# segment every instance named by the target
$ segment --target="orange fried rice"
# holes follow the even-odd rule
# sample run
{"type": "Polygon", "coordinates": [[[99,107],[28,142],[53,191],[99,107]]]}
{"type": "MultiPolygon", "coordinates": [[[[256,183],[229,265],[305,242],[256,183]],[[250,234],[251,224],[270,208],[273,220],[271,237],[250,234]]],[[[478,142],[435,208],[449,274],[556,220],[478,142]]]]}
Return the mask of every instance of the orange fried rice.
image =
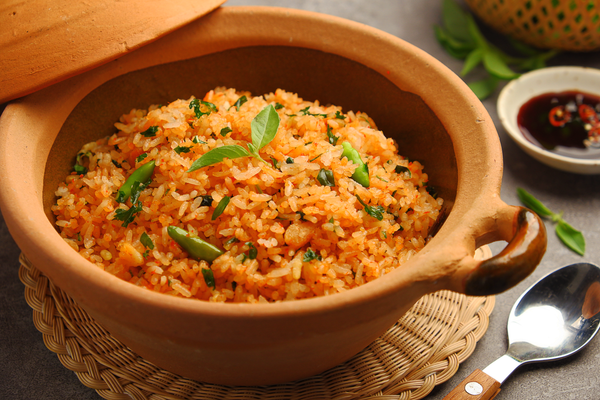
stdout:
{"type": "Polygon", "coordinates": [[[62,237],[72,248],[99,268],[144,289],[172,295],[218,302],[274,302],[328,295],[348,290],[383,276],[404,263],[424,246],[430,229],[438,216],[443,201],[428,192],[428,178],[421,164],[398,155],[394,141],[385,137],[368,115],[362,112],[342,112],[341,107],[305,101],[296,95],[282,90],[256,97],[234,89],[216,88],[200,99],[217,107],[198,118],[190,104],[194,98],[132,111],[122,116],[115,126],[118,132],[109,137],[84,145],[78,156],[78,167],[56,191],[57,200],[52,209],[62,237]],[[193,162],[211,149],[234,144],[247,148],[251,140],[251,121],[268,105],[274,105],[281,120],[275,138],[260,150],[262,161],[255,157],[226,158],[212,165],[187,173],[193,162]],[[119,204],[115,199],[120,187],[135,170],[152,160],[156,164],[150,183],[139,195],[140,210],[129,224],[115,218],[119,209],[127,212],[133,205],[130,200],[119,204]],[[224,253],[211,263],[191,258],[167,233],[168,226],[177,226],[221,249],[224,253]],[[358,165],[342,156],[344,140],[349,142],[368,166],[370,184],[365,188],[351,177],[358,165]],[[321,170],[331,171],[333,187],[325,185],[317,177],[321,170]],[[223,212],[214,219],[216,207],[225,196],[231,198],[223,212]],[[381,210],[380,219],[367,212],[366,206],[381,210]],[[211,280],[201,270],[211,270],[211,280]]]}

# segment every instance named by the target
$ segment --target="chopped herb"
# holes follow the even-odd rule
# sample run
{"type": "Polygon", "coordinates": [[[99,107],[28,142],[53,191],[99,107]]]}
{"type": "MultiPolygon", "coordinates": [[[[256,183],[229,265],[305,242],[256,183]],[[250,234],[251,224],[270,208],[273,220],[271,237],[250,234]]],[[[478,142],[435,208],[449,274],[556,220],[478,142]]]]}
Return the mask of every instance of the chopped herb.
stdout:
{"type": "Polygon", "coordinates": [[[377,176],[375,177],[384,182],[388,183],[390,182],[386,180],[379,176],[377,176]]]}
{"type": "Polygon", "coordinates": [[[85,152],[77,153],[76,162],[73,168],[75,172],[79,175],[83,175],[87,173],[87,168],[82,165],[82,158],[87,156],[88,160],[92,155],[93,154],[89,151],[85,152]]]}
{"type": "Polygon", "coordinates": [[[320,169],[320,170],[317,176],[317,180],[324,186],[328,186],[332,187],[335,186],[335,181],[333,173],[333,171],[325,169],[320,169]]]}
{"type": "Polygon", "coordinates": [[[279,110],[285,107],[281,104],[277,102],[276,104],[275,102],[275,107],[274,105],[275,110],[279,110]]]}
{"type": "Polygon", "coordinates": [[[193,143],[198,144],[207,144],[207,142],[205,142],[199,139],[198,136],[194,136],[194,138],[192,140],[193,143]]]}
{"type": "Polygon", "coordinates": [[[239,239],[235,238],[237,237],[233,237],[229,239],[223,244],[225,245],[229,245],[234,243],[239,242],[239,239]]]}
{"type": "Polygon", "coordinates": [[[239,111],[239,107],[240,107],[245,103],[248,101],[247,97],[244,95],[239,98],[238,99],[233,106],[234,107],[239,111]]]}
{"type": "Polygon", "coordinates": [[[261,149],[273,140],[277,133],[280,121],[279,116],[272,105],[268,105],[251,121],[251,131],[252,143],[248,143],[248,150],[239,145],[228,145],[215,148],[209,151],[195,161],[187,172],[191,172],[204,167],[220,162],[226,158],[232,159],[250,156],[254,157],[261,161],[267,163],[259,156],[259,150],[261,149]]]}
{"type": "Polygon", "coordinates": [[[137,204],[133,205],[127,210],[120,209],[120,208],[115,211],[115,219],[123,221],[122,227],[127,227],[134,219],[136,214],[143,210],[140,202],[137,204]]]}
{"type": "Polygon", "coordinates": [[[174,148],[174,151],[178,154],[184,153],[188,153],[192,150],[190,149],[194,146],[178,146],[174,148]]]}
{"type": "Polygon", "coordinates": [[[220,130],[220,135],[224,137],[229,133],[233,131],[232,130],[230,127],[225,127],[220,130]]]}
{"type": "Polygon", "coordinates": [[[131,188],[131,200],[132,206],[127,210],[120,209],[120,208],[115,211],[115,219],[123,221],[122,227],[127,227],[129,223],[133,222],[136,214],[142,211],[142,204],[139,200],[140,193],[152,182],[149,179],[146,183],[142,184],[138,181],[134,182],[131,188]]]}
{"type": "Polygon", "coordinates": [[[383,214],[386,210],[381,206],[370,206],[363,202],[363,201],[357,194],[356,196],[361,205],[363,205],[365,212],[369,215],[375,218],[380,221],[383,220],[383,214]]]}
{"type": "Polygon", "coordinates": [[[242,259],[241,263],[244,263],[248,258],[248,257],[244,252],[242,255],[242,259]]]}
{"type": "Polygon", "coordinates": [[[211,220],[215,220],[216,219],[222,214],[229,203],[231,198],[228,196],[224,196],[221,200],[216,207],[211,218],[211,220]]]}
{"type": "Polygon", "coordinates": [[[333,217],[331,217],[329,221],[329,223],[333,224],[335,222],[333,217]]]}
{"type": "Polygon", "coordinates": [[[435,188],[431,187],[432,186],[428,186],[427,185],[426,190],[434,199],[437,199],[438,195],[438,194],[435,188]]]}
{"type": "Polygon", "coordinates": [[[273,164],[274,168],[279,169],[280,169],[280,162],[273,157],[271,155],[270,158],[273,164]]]}
{"type": "Polygon", "coordinates": [[[294,161],[291,157],[287,157],[286,159],[286,163],[289,164],[293,164],[294,162],[294,161]]]}
{"type": "Polygon", "coordinates": [[[334,118],[336,119],[340,119],[345,120],[346,118],[345,114],[344,116],[339,110],[337,111],[336,112],[334,118]]]}
{"type": "Polygon", "coordinates": [[[258,193],[263,194],[263,192],[259,185],[255,185],[255,187],[258,193]]]}
{"type": "Polygon", "coordinates": [[[308,248],[304,254],[303,257],[303,262],[309,262],[316,259],[317,260],[322,261],[322,259],[321,255],[317,253],[310,248],[308,248]]]}
{"type": "Polygon", "coordinates": [[[77,234],[77,239],[78,241],[82,241],[82,238],[80,233],[77,234]]]}
{"type": "Polygon", "coordinates": [[[146,232],[143,232],[140,238],[140,240],[141,244],[145,247],[149,249],[154,249],[154,243],[146,232]]]}
{"type": "Polygon", "coordinates": [[[312,141],[305,143],[305,146],[309,145],[313,143],[312,141]]]}
{"type": "Polygon", "coordinates": [[[302,112],[302,115],[316,116],[327,117],[327,114],[309,113],[310,106],[308,106],[303,109],[299,111],[302,112]]]}
{"type": "Polygon", "coordinates": [[[143,153],[141,154],[136,158],[136,162],[138,163],[145,159],[148,155],[147,153],[143,153]]]}
{"type": "Polygon", "coordinates": [[[407,167],[402,166],[400,165],[396,165],[395,170],[395,172],[399,174],[407,172],[408,174],[409,172],[409,177],[412,177],[412,173],[410,169],[407,167]]]}
{"type": "Polygon", "coordinates": [[[296,211],[296,214],[300,215],[300,219],[301,221],[305,221],[305,219],[304,218],[306,214],[304,212],[300,211],[296,211]]]}
{"type": "Polygon", "coordinates": [[[191,129],[194,129],[194,123],[193,122],[189,122],[188,124],[191,129]]]}
{"type": "Polygon", "coordinates": [[[384,229],[384,231],[382,231],[383,236],[386,240],[387,238],[387,233],[384,229]]]}
{"type": "Polygon", "coordinates": [[[216,285],[213,272],[211,269],[207,269],[203,268],[201,271],[207,286],[212,288],[213,290],[216,289],[216,285]]]}
{"type": "Polygon", "coordinates": [[[114,160],[111,160],[111,161],[115,167],[120,168],[122,168],[122,165],[118,162],[114,160]]]}
{"type": "Polygon", "coordinates": [[[149,253],[150,250],[146,249],[142,255],[145,259],[146,258],[148,257],[149,253]]]}
{"type": "Polygon", "coordinates": [[[285,114],[289,117],[293,117],[297,116],[297,114],[285,114]]]}
{"type": "Polygon", "coordinates": [[[257,249],[252,242],[247,242],[245,243],[248,247],[249,245],[248,258],[252,260],[256,258],[258,254],[258,250],[257,249]]]}
{"type": "Polygon", "coordinates": [[[198,196],[202,198],[202,200],[200,206],[201,207],[206,206],[211,207],[213,202],[213,200],[212,196],[208,195],[201,195],[203,196],[198,196]]]}
{"type": "Polygon", "coordinates": [[[141,135],[145,137],[155,137],[159,127],[157,126],[152,126],[143,132],[141,132],[141,135]]]}
{"type": "Polygon", "coordinates": [[[172,278],[168,277],[167,280],[168,278],[168,286],[171,287],[172,285],[172,278]]]}
{"type": "Polygon", "coordinates": [[[316,160],[323,154],[325,153],[322,153],[318,155],[312,159],[309,160],[309,162],[312,162],[316,160]]]}
{"type": "Polygon", "coordinates": [[[328,125],[327,130],[328,142],[334,146],[336,145],[339,139],[339,137],[335,136],[332,132],[331,126],[330,128],[328,125]]]}
{"type": "Polygon", "coordinates": [[[189,103],[189,108],[194,110],[195,115],[198,119],[204,115],[208,115],[213,112],[217,112],[217,107],[213,104],[209,102],[203,101],[198,99],[194,99],[189,103]],[[209,110],[207,111],[202,111],[203,108],[209,110]]]}

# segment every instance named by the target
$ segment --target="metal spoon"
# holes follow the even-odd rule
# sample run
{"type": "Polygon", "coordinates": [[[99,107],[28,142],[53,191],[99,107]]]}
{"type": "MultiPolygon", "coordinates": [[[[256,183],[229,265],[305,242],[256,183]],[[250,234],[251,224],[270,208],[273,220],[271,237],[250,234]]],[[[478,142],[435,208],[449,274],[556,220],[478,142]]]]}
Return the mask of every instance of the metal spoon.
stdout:
{"type": "Polygon", "coordinates": [[[600,327],[600,267],[587,263],[577,263],[559,269],[545,276],[532,286],[517,300],[510,313],[507,326],[509,343],[508,352],[481,371],[477,369],[443,399],[446,400],[484,400],[493,399],[500,390],[500,386],[517,367],[527,363],[558,360],[571,355],[582,349],[593,339],[600,327]]]}

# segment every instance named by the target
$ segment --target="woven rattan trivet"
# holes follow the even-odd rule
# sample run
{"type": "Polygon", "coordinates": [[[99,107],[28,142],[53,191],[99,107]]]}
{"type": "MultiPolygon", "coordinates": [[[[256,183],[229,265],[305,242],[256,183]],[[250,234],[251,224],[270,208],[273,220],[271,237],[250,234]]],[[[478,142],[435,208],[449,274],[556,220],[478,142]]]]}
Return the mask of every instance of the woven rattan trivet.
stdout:
{"type": "Polygon", "coordinates": [[[97,323],[65,293],[57,287],[21,254],[19,276],[24,285],[26,302],[32,307],[35,327],[42,333],[45,345],[56,354],[63,365],[74,372],[84,385],[95,390],[105,399],[113,400],[252,399],[341,399],[413,400],[422,399],[437,385],[446,381],[455,374],[460,363],[471,355],[477,342],[487,330],[490,314],[494,306],[494,297],[469,297],[449,291],[440,291],[423,297],[392,327],[382,336],[350,360],[319,375],[306,379],[279,385],[255,387],[222,386],[190,380],[161,369],[140,357],[113,337],[97,323]]]}

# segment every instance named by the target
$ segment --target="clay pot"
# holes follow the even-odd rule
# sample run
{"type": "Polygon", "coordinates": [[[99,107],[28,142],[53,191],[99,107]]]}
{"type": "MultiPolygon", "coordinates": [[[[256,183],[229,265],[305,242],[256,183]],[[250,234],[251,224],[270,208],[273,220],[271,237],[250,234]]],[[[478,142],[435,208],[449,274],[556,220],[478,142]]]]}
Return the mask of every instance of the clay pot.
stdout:
{"type": "Polygon", "coordinates": [[[529,274],[539,262],[547,246],[544,225],[532,212],[505,204],[499,197],[502,172],[501,146],[491,119],[480,102],[458,77],[426,53],[395,37],[369,27],[338,18],[313,13],[276,8],[230,7],[218,10],[197,21],[115,61],[25,97],[8,106],[0,122],[0,204],[9,229],[25,255],[59,287],[71,296],[113,335],[148,360],[165,369],[193,379],[220,384],[249,385],[271,384],[312,376],[349,359],[384,332],[423,295],[443,288],[473,295],[489,295],[508,289],[529,274]],[[421,253],[389,275],[351,291],[326,297],[273,304],[215,304],[172,297],[143,290],[102,271],[74,252],[60,237],[50,221],[55,188],[71,170],[77,152],[83,144],[113,132],[113,123],[128,110],[200,94],[220,85],[261,94],[280,88],[297,93],[304,98],[342,106],[344,110],[365,110],[378,124],[379,128],[398,142],[401,154],[422,161],[433,185],[445,200],[446,220],[421,253]],[[500,239],[510,242],[501,254],[481,262],[473,258],[476,247],[500,239]]]}

